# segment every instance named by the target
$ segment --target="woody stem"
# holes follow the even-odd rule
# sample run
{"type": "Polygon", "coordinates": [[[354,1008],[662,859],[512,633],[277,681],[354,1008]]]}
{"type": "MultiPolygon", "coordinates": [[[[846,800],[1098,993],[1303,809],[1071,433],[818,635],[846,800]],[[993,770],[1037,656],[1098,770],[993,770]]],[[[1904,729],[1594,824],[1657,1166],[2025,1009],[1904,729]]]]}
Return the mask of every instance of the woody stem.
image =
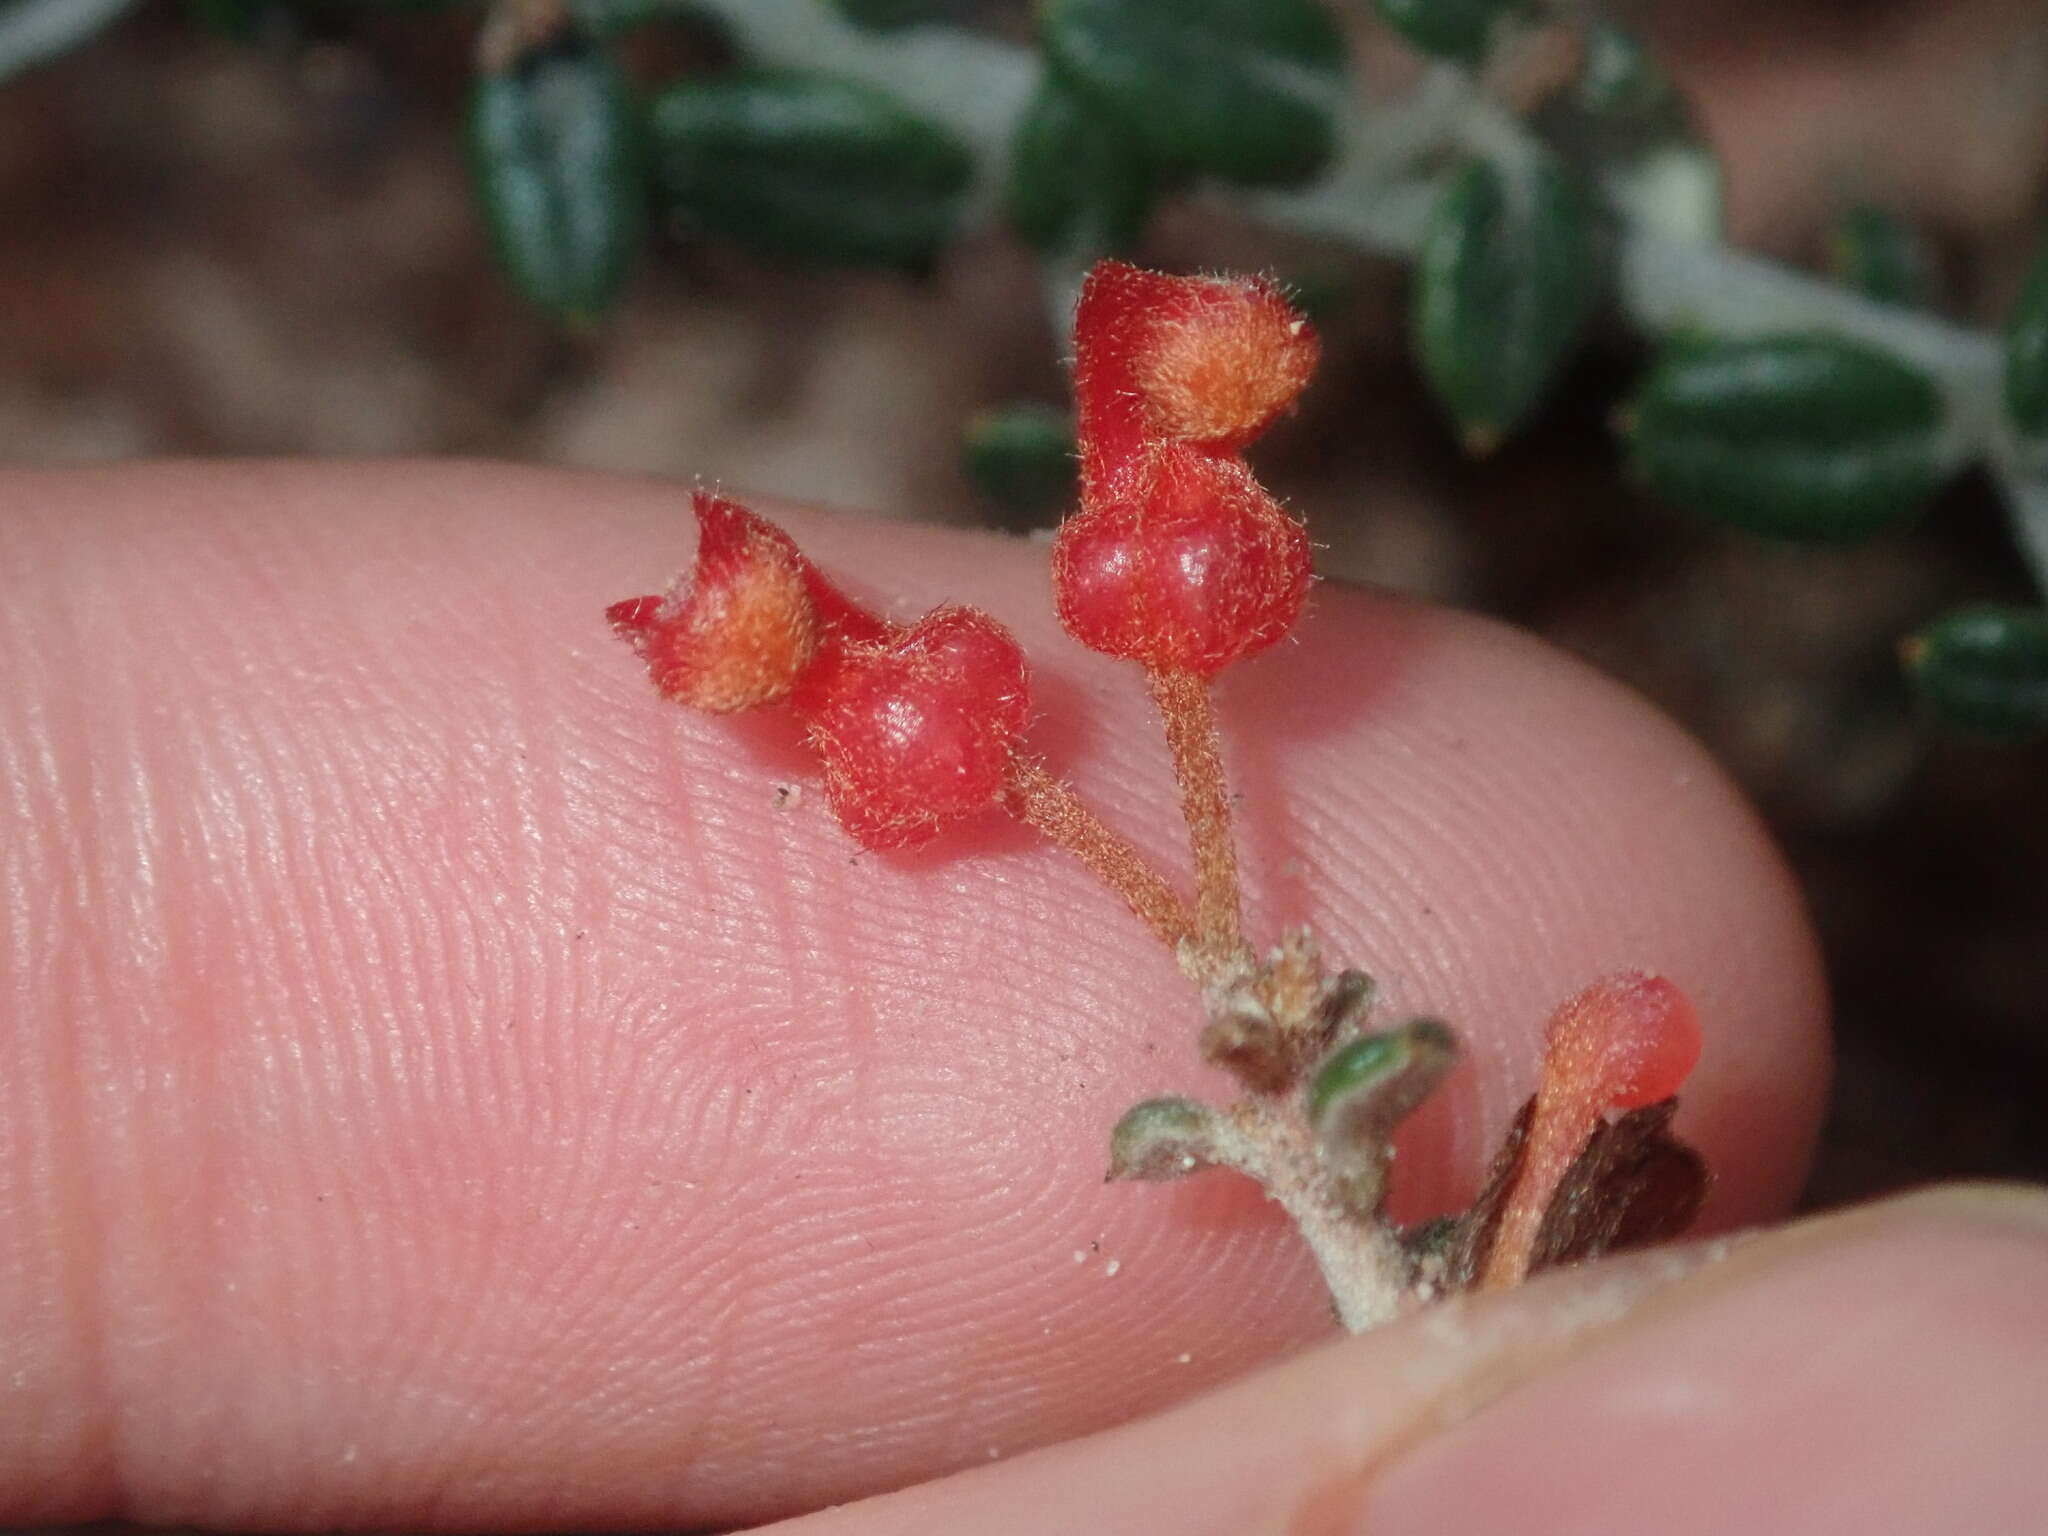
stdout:
{"type": "Polygon", "coordinates": [[[1227,785],[1208,680],[1190,671],[1155,667],[1148,672],[1153,696],[1163,721],[1190,836],[1197,877],[1199,940],[1211,964],[1223,963],[1243,953],[1240,888],[1227,785]]]}
{"type": "Polygon", "coordinates": [[[1077,858],[1124,900],[1131,910],[1171,949],[1177,951],[1196,934],[1196,918],[1183,900],[1130,842],[1109,828],[1070,786],[1034,762],[1020,758],[1011,765],[1005,802],[1013,814],[1077,858]]]}

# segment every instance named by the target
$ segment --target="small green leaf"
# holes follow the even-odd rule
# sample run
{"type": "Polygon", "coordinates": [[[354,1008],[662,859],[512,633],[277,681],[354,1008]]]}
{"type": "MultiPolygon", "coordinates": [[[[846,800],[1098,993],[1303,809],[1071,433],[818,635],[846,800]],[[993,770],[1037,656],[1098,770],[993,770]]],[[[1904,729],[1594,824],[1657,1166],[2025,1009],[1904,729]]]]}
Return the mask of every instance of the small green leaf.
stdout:
{"type": "Polygon", "coordinates": [[[86,43],[135,6],[137,0],[0,0],[0,83],[54,59],[86,43]]]}
{"type": "Polygon", "coordinates": [[[2013,606],[1984,604],[1959,609],[1908,640],[1902,648],[1908,679],[1919,702],[1933,719],[1956,730],[2000,740],[2021,740],[2048,734],[2048,612],[2013,606]]]}
{"type": "Polygon", "coordinates": [[[1050,71],[1123,129],[1156,165],[1248,185],[1292,185],[1308,180],[1324,167],[1332,148],[1332,108],[1345,57],[1341,36],[1316,0],[1047,0],[1040,11],[1040,34],[1050,71]]]}
{"type": "Polygon", "coordinates": [[[1221,1120],[1213,1109],[1196,1101],[1178,1096],[1151,1099],[1133,1106],[1120,1119],[1111,1136],[1111,1163],[1106,1179],[1166,1180],[1181,1177],[1221,1161],[1217,1140],[1221,1120]]]}
{"type": "Polygon", "coordinates": [[[1436,1020],[1420,1019],[1393,1030],[1353,1038],[1332,1051],[1316,1069],[1307,1088],[1307,1107],[1321,1157],[1351,1209],[1363,1217],[1376,1213],[1383,1198],[1393,1130],[1418,1107],[1455,1062],[1457,1050],[1452,1032],[1436,1020]]]}
{"type": "Polygon", "coordinates": [[[658,187],[671,225],[724,238],[763,254],[807,263],[915,268],[927,265],[950,232],[974,168],[969,152],[947,132],[872,89],[828,77],[790,72],[756,71],[716,79],[684,81],[660,94],[649,115],[658,187]]]}
{"type": "Polygon", "coordinates": [[[1375,0],[1375,8],[1382,19],[1414,47],[1427,55],[1470,66],[1480,63],[1487,55],[1499,21],[1521,7],[1512,0],[1375,0]]]}
{"type": "Polygon", "coordinates": [[[1447,1027],[1433,1019],[1419,1019],[1399,1028],[1358,1037],[1338,1047],[1316,1070],[1308,1089],[1309,1117],[1318,1130],[1356,1118],[1363,1110],[1389,1128],[1412,1111],[1456,1058],[1456,1041],[1447,1027]]]}
{"type": "Polygon", "coordinates": [[[1007,523],[1018,528],[1051,523],[1074,503],[1077,495],[1077,464],[1073,422],[1069,412],[1034,402],[1021,402],[980,411],[970,420],[964,434],[963,463],[966,474],[977,489],[1003,512],[1007,523]]]}
{"type": "MultiPolygon", "coordinates": [[[[591,36],[599,38],[620,37],[661,20],[678,16],[679,7],[670,0],[568,0],[570,14],[591,36]]],[[[689,21],[692,17],[688,8],[682,8],[682,20],[689,21]]]]}
{"type": "Polygon", "coordinates": [[[260,36],[277,0],[186,0],[185,10],[196,25],[219,36],[238,43],[252,42],[260,36]]]}
{"type": "Polygon", "coordinates": [[[1669,77],[1646,43],[1638,35],[1604,20],[1594,20],[1586,29],[1579,72],[1573,86],[1574,101],[1581,110],[1615,122],[1625,122],[1639,131],[1672,128],[1685,114],[1683,104],[1669,77]]]}
{"type": "Polygon", "coordinates": [[[958,0],[829,0],[834,8],[856,25],[879,31],[891,30],[942,19],[960,8],[958,0]]]}
{"type": "Polygon", "coordinates": [[[1940,391],[1924,374],[1871,345],[1825,334],[1800,334],[1733,340],[1691,339],[1671,345],[1622,419],[1631,470],[1652,492],[1697,515],[1767,537],[1810,542],[1851,542],[1904,524],[1916,514],[1946,476],[1940,444],[1945,409],[1940,391]]]}
{"type": "Polygon", "coordinates": [[[1596,295],[1594,251],[1588,211],[1576,185],[1554,159],[1540,156],[1514,174],[1476,159],[1456,172],[1440,196],[1418,258],[1413,318],[1414,346],[1432,391],[1460,428],[1469,451],[1487,453],[1524,422],[1573,350],[1596,295]]]}
{"type": "Polygon", "coordinates": [[[1877,302],[1902,307],[1925,307],[1932,295],[1934,267],[1928,244],[1915,228],[1887,210],[1870,204],[1859,204],[1846,209],[1830,234],[1828,258],[1829,273],[1840,283],[1877,302]]]}
{"type": "Polygon", "coordinates": [[[541,310],[572,323],[587,323],[607,311],[622,284],[643,227],[644,197],[637,118],[629,93],[610,56],[580,35],[572,34],[521,58],[506,72],[480,75],[473,90],[469,119],[469,149],[474,180],[497,258],[518,290],[541,310]]]}
{"type": "Polygon", "coordinates": [[[1690,108],[1646,45],[1636,36],[1603,20],[1587,24],[1578,72],[1570,88],[1555,95],[1535,114],[1534,127],[1599,192],[1599,200],[1623,222],[1635,229],[1689,242],[1719,238],[1723,224],[1723,178],[1712,150],[1704,141],[1690,108]]]}
{"type": "Polygon", "coordinates": [[[2022,437],[2048,436],[2048,248],[2044,248],[2033,267],[2005,329],[2003,394],[2008,415],[2022,437]]]}
{"type": "Polygon", "coordinates": [[[1137,238],[1151,212],[1157,176],[1122,123],[1095,110],[1087,99],[1048,73],[1026,107],[1016,130],[1005,206],[1011,222],[1023,238],[1040,251],[1071,250],[1105,253],[1127,249],[1137,238]]]}

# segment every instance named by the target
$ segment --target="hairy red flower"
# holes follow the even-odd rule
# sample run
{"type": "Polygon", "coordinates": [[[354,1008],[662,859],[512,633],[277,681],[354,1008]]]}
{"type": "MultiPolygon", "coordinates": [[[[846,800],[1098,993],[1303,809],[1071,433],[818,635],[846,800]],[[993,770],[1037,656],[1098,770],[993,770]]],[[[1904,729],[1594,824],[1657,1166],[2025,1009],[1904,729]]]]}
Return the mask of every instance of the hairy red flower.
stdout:
{"type": "Polygon", "coordinates": [[[1310,549],[1304,529],[1264,491],[1243,461],[1172,442],[1153,446],[1140,471],[1125,475],[1116,495],[1085,506],[1060,527],[1052,551],[1056,608],[1067,630],[1090,648],[1152,666],[1212,676],[1228,664],[1271,646],[1289,632],[1302,611],[1311,579],[1310,549]]]}
{"type": "Polygon", "coordinates": [[[661,595],[628,599],[606,608],[607,621],[647,664],[658,690],[666,697],[711,713],[733,712],[785,700],[834,641],[877,642],[892,632],[893,626],[860,608],[815,571],[783,530],[736,503],[699,490],[691,499],[700,530],[695,563],[661,595]]]}
{"type": "Polygon", "coordinates": [[[882,644],[848,646],[809,679],[797,703],[823,761],[828,798],[838,819],[858,841],[870,849],[905,848],[928,840],[949,823],[997,804],[1010,778],[1015,748],[1029,714],[1028,671],[1021,650],[1006,628],[978,609],[949,605],[932,610],[913,626],[882,644]]]}
{"type": "Polygon", "coordinates": [[[1150,443],[1161,438],[1190,443],[1220,454],[1235,453],[1253,441],[1299,396],[1314,368],[1321,348],[1313,328],[1270,281],[1255,277],[1184,277],[1148,272],[1117,261],[1098,262],[1084,283],[1075,318],[1075,389],[1084,499],[1115,493],[1118,475],[1140,464],[1150,443]]]}

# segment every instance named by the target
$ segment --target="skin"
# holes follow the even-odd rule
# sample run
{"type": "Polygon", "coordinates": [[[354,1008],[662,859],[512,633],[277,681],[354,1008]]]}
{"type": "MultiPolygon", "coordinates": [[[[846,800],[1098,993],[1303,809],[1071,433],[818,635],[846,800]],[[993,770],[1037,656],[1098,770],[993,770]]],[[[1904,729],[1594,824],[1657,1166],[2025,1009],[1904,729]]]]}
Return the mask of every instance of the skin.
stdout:
{"type": "MultiPolygon", "coordinates": [[[[1952,1371],[1943,1329],[1968,1331],[1962,1362],[2012,1386],[1993,1406],[2014,1413],[2044,1363],[2043,1220],[2017,1195],[1957,1196],[1793,1235],[1794,1259],[1593,1269],[1337,1344],[1310,1263],[1254,1189],[1221,1174],[1165,1189],[1101,1184],[1106,1129],[1139,1096],[1224,1090],[1193,1058],[1197,1008],[1167,954],[1073,864],[996,819],[916,855],[860,858],[827,817],[786,726],[664,706],[599,615],[688,559],[685,498],[675,485],[478,465],[177,465],[0,476],[0,568],[16,574],[0,617],[0,893],[0,1523],[123,1516],[234,1527],[711,1527],[787,1516],[985,1467],[818,1519],[818,1531],[1341,1531],[1435,1506],[1415,1481],[1472,1433],[1482,1462],[1520,1469],[1584,1391],[1610,1403],[1617,1338],[1658,1362],[1655,1328],[1694,1318],[1673,1348],[1725,1365],[1714,1327],[1759,1344],[1738,1360],[1761,1407],[1711,1450],[1798,1470],[1773,1395],[1849,1284],[1867,1331],[1892,1318],[1918,1382],[1952,1371]],[[1518,1435],[1497,1416],[1537,1389],[1563,1395],[1518,1435]],[[1282,1356],[1278,1374],[1197,1396],[1282,1356]]],[[[1395,1177],[1407,1217],[1465,1198],[1533,1071],[1547,1010],[1596,973],[1636,965],[1667,973],[1699,1003],[1708,1043],[1679,1124],[1717,1169],[1709,1229],[1766,1220],[1795,1192],[1824,1092],[1824,994],[1798,898],[1757,823],[1695,745],[1635,698],[1517,634],[1382,596],[1323,588],[1298,639],[1223,683],[1256,934],[1307,922],[1333,959],[1377,972],[1392,1020],[1427,1008],[1458,1027],[1467,1063],[1411,1127],[1395,1177]]],[[[1184,857],[1141,679],[1057,633],[1039,545],[762,507],[856,593],[909,614],[946,599],[980,603],[1015,628],[1039,668],[1036,745],[1162,862],[1184,857]]],[[[1913,1406],[1894,1391],[1874,1445],[1836,1436],[1842,1476],[1904,1480],[1913,1406]]],[[[1529,1505],[1523,1489],[1451,1468],[1465,1530],[1529,1505]]],[[[1835,1352],[1815,1391],[1847,1401],[1898,1366],[1885,1351],[1835,1352]]],[[[1633,1529],[1571,1511],[1521,1531],[1633,1529]]]]}

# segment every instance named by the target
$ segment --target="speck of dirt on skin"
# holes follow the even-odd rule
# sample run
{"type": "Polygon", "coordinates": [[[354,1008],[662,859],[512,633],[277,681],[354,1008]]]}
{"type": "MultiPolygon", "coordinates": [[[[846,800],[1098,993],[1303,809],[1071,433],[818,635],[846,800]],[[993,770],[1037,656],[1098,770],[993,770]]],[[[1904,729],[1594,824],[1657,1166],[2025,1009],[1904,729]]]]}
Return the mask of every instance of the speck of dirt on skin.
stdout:
{"type": "Polygon", "coordinates": [[[1106,1262],[1104,1269],[1105,1276],[1112,1278],[1117,1275],[1121,1267],[1121,1261],[1113,1258],[1106,1262]]]}
{"type": "Polygon", "coordinates": [[[1192,1353],[1184,1352],[1177,1356],[1177,1363],[1184,1365],[1192,1364],[1192,1353]]]}
{"type": "Polygon", "coordinates": [[[1077,1248],[1073,1252],[1073,1262],[1077,1264],[1084,1263],[1087,1258],[1087,1254],[1086,1250],[1077,1248]]]}

